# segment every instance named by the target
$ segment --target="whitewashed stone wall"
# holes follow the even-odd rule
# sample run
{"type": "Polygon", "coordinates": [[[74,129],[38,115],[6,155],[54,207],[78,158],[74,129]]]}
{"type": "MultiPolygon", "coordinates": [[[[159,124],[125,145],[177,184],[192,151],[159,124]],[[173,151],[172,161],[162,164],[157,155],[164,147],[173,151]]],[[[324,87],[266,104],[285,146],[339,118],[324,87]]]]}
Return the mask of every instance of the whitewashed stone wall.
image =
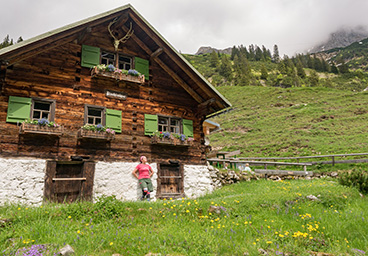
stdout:
{"type": "MultiPolygon", "coordinates": [[[[22,158],[0,158],[0,206],[9,203],[18,203],[28,205],[41,205],[43,201],[44,180],[46,168],[46,160],[22,158]]],[[[93,192],[94,199],[104,195],[108,196],[115,195],[117,199],[124,201],[135,201],[140,199],[142,193],[137,180],[131,173],[139,163],[115,162],[96,162],[93,192]]],[[[207,166],[197,165],[184,165],[184,191],[187,198],[195,198],[211,192],[215,189],[207,166]]],[[[154,190],[151,197],[155,198],[157,187],[157,164],[152,162],[151,166],[154,172],[152,179],[154,190]]]]}
{"type": "MultiPolygon", "coordinates": [[[[117,199],[125,201],[135,201],[140,199],[142,192],[139,186],[138,181],[132,174],[132,172],[139,163],[110,162],[98,162],[96,165],[94,187],[94,199],[104,195],[110,196],[115,195],[117,199]]],[[[195,198],[211,192],[214,190],[213,182],[208,167],[203,165],[184,165],[184,191],[187,198],[195,198]]],[[[152,179],[152,182],[154,187],[154,191],[151,195],[151,198],[155,198],[157,187],[157,164],[155,163],[150,164],[154,172],[152,179]]]]}
{"type": "MultiPolygon", "coordinates": [[[[138,181],[132,174],[132,172],[139,163],[115,162],[96,162],[95,172],[94,187],[93,189],[94,199],[103,195],[110,196],[115,195],[117,199],[125,201],[136,201],[142,196],[142,192],[139,186],[138,181]]],[[[154,172],[154,174],[152,178],[152,182],[154,187],[154,191],[151,195],[152,198],[154,198],[156,193],[157,185],[157,164],[150,164],[154,172]]]]}
{"type": "Polygon", "coordinates": [[[210,172],[207,166],[201,165],[185,165],[184,168],[184,190],[186,197],[191,198],[195,198],[204,195],[213,191],[215,187],[214,187],[210,172]]]}
{"type": "Polygon", "coordinates": [[[41,205],[43,200],[44,176],[45,176],[46,162],[45,160],[33,159],[5,158],[0,158],[0,204],[3,205],[7,203],[17,203],[29,205],[41,205]]]}

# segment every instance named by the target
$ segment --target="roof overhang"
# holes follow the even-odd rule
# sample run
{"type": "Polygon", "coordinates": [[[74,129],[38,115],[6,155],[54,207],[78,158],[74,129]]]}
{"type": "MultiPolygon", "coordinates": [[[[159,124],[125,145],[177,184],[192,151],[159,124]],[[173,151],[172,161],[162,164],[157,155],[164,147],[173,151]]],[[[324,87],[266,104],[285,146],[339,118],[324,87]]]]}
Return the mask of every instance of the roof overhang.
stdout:
{"type": "Polygon", "coordinates": [[[150,57],[150,61],[154,61],[183,88],[195,99],[198,104],[198,112],[204,116],[220,111],[231,106],[231,103],[216,90],[178,51],[168,42],[129,4],[104,13],[76,22],[29,39],[5,48],[0,49],[0,64],[3,66],[8,66],[38,54],[43,51],[60,46],[75,40],[80,41],[93,27],[121,16],[129,16],[129,20],[135,23],[135,32],[131,37],[146,53],[150,57]]]}

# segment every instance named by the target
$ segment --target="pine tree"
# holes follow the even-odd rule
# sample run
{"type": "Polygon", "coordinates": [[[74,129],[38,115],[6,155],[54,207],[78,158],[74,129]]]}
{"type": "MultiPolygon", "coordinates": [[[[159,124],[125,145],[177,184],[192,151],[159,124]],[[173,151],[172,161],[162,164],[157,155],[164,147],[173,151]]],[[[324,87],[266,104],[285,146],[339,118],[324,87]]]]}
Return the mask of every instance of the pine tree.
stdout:
{"type": "Polygon", "coordinates": [[[249,52],[248,59],[252,61],[256,60],[255,59],[255,48],[253,44],[252,44],[250,45],[249,46],[249,52]]]}
{"type": "Polygon", "coordinates": [[[278,47],[276,44],[274,46],[272,60],[274,63],[279,63],[280,59],[278,47]]]}
{"type": "Polygon", "coordinates": [[[264,58],[262,50],[261,51],[260,47],[256,46],[255,49],[255,60],[258,61],[264,61],[264,58]]]}
{"type": "Polygon", "coordinates": [[[268,72],[266,66],[263,64],[262,63],[261,70],[261,77],[259,78],[266,80],[267,80],[268,76],[268,72]]]}
{"type": "Polygon", "coordinates": [[[315,70],[311,70],[310,74],[308,78],[311,88],[312,87],[318,86],[319,82],[319,77],[316,71],[315,70]]]}
{"type": "Polygon", "coordinates": [[[239,54],[239,49],[237,47],[233,46],[231,53],[231,60],[234,60],[234,57],[239,54]]]}
{"type": "Polygon", "coordinates": [[[300,59],[298,59],[297,62],[296,67],[297,71],[297,75],[302,78],[305,78],[306,74],[304,68],[300,59]]]}
{"type": "Polygon", "coordinates": [[[219,59],[218,54],[214,51],[212,51],[210,55],[210,66],[212,67],[216,67],[214,68],[218,67],[219,63],[219,59]]]}
{"type": "Polygon", "coordinates": [[[222,55],[221,62],[219,69],[219,73],[226,78],[226,79],[231,80],[232,76],[232,72],[231,63],[229,59],[226,55],[222,55]]]}

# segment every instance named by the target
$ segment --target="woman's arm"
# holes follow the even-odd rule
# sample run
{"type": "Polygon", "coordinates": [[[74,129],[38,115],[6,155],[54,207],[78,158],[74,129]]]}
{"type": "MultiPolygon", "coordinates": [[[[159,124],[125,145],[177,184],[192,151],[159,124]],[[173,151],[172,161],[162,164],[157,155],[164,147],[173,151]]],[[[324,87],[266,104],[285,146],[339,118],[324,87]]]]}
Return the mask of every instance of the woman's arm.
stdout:
{"type": "Polygon", "coordinates": [[[137,174],[138,170],[136,167],[132,173],[133,175],[134,176],[138,179],[139,178],[137,174]]]}
{"type": "Polygon", "coordinates": [[[151,165],[149,169],[150,173],[150,179],[152,177],[154,173],[151,167],[151,165]]]}

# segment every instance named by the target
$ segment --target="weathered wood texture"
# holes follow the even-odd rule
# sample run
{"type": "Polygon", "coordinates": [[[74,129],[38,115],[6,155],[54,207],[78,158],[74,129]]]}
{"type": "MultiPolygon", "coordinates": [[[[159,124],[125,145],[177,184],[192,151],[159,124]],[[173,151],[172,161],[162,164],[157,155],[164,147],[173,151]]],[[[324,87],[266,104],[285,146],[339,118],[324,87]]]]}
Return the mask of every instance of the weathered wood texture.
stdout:
{"type": "Polygon", "coordinates": [[[157,198],[179,198],[184,197],[184,173],[183,166],[178,164],[159,164],[158,168],[157,191],[157,198]]]}
{"type": "Polygon", "coordinates": [[[61,203],[66,202],[70,203],[79,200],[92,200],[93,184],[95,167],[95,163],[90,161],[68,161],[64,162],[60,161],[49,160],[47,161],[45,181],[44,200],[50,202],[54,202],[61,203]]]}
{"type": "MultiPolygon", "coordinates": [[[[2,78],[0,100],[0,154],[8,156],[28,156],[61,160],[67,160],[73,155],[89,156],[91,160],[120,161],[137,161],[139,155],[144,154],[152,161],[162,162],[168,159],[176,159],[184,163],[201,164],[205,163],[202,126],[203,119],[197,112],[198,102],[181,86],[154,60],[150,60],[150,79],[141,86],[105,78],[91,78],[90,69],[80,66],[81,44],[95,45],[109,51],[114,51],[113,46],[107,31],[93,29],[89,36],[84,37],[82,42],[73,41],[39,53],[16,63],[6,69],[6,75],[2,70],[2,78]],[[64,126],[64,135],[57,137],[49,137],[42,135],[19,135],[19,129],[16,124],[5,123],[9,96],[30,97],[36,97],[56,100],[55,122],[64,126]],[[184,148],[180,147],[152,145],[149,137],[144,135],[144,114],[156,114],[179,117],[193,120],[194,140],[193,146],[184,148]],[[84,123],[84,109],[85,103],[122,111],[122,133],[116,135],[112,142],[77,141],[77,131],[84,123]],[[106,90],[116,91],[126,95],[126,100],[106,98],[106,90]]],[[[119,51],[129,55],[149,59],[147,53],[135,43],[133,39],[129,39],[126,44],[120,46],[119,51]]]]}

